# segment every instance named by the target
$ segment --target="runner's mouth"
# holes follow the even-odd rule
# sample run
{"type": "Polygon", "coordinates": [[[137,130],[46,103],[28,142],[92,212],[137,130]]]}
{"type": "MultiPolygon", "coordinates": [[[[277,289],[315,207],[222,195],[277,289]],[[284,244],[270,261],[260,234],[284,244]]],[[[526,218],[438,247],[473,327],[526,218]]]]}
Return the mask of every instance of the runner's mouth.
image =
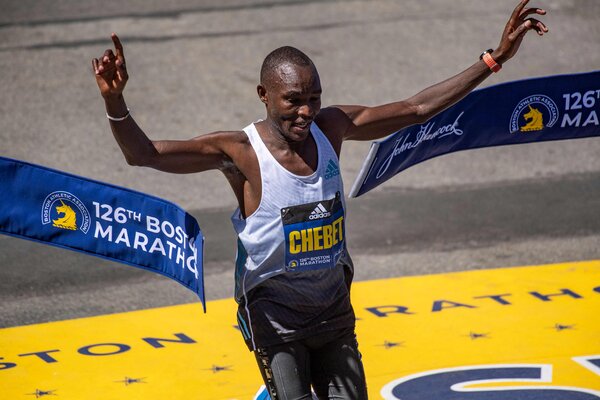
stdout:
{"type": "Polygon", "coordinates": [[[301,130],[305,130],[309,128],[311,124],[311,121],[306,121],[308,122],[296,123],[292,123],[292,127],[301,130]]]}

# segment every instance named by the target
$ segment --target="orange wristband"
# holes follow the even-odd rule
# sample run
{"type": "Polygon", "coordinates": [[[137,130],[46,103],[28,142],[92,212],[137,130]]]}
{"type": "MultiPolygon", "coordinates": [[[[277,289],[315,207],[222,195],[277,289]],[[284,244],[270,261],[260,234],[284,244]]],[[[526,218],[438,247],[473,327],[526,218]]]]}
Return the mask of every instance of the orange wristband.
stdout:
{"type": "Polygon", "coordinates": [[[483,54],[482,59],[486,64],[492,72],[496,73],[500,71],[502,67],[501,65],[496,62],[489,52],[487,52],[483,54]]]}

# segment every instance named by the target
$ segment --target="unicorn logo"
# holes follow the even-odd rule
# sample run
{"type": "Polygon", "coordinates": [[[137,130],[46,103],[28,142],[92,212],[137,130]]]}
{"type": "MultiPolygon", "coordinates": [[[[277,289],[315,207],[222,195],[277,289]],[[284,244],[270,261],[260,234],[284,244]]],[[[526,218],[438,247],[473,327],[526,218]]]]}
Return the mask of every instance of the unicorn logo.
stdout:
{"type": "Polygon", "coordinates": [[[542,94],[535,94],[527,97],[521,100],[514,109],[510,119],[509,130],[511,133],[524,132],[530,132],[541,131],[547,128],[553,127],[559,118],[559,110],[557,105],[552,98],[542,94]],[[521,125],[524,118],[526,125],[521,125]]]}
{"type": "Polygon", "coordinates": [[[53,220],[53,226],[59,228],[73,230],[77,230],[76,219],[76,215],[72,208],[68,205],[64,203],[61,198],[60,203],[62,204],[56,207],[57,214],[63,214],[63,216],[59,218],[53,220]]]}
{"type": "Polygon", "coordinates": [[[529,105],[529,112],[522,115],[527,122],[525,126],[520,127],[520,132],[537,131],[544,129],[543,118],[543,114],[537,109],[529,105]]]}
{"type": "Polygon", "coordinates": [[[41,217],[43,225],[52,224],[53,227],[72,231],[80,230],[86,235],[90,227],[91,218],[89,212],[83,202],[73,194],[65,191],[56,191],[49,194],[43,202],[41,217]],[[54,219],[52,217],[56,215],[58,218],[54,219]]]}

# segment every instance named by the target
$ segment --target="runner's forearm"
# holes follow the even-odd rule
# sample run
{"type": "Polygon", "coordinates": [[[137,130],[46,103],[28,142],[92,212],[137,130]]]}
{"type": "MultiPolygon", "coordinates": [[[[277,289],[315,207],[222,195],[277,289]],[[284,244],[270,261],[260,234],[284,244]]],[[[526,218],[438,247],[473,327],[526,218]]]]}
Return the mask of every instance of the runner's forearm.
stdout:
{"type": "Polygon", "coordinates": [[[113,118],[122,118],[128,116],[120,121],[109,120],[112,132],[126,159],[128,164],[141,166],[147,165],[150,158],[159,154],[152,142],[137,124],[129,112],[123,96],[120,95],[113,98],[105,98],[106,113],[113,118]]]}
{"type": "Polygon", "coordinates": [[[492,74],[489,68],[483,61],[479,61],[470,67],[456,75],[432,86],[405,100],[373,107],[355,106],[336,106],[346,113],[353,122],[345,134],[345,139],[358,140],[372,140],[381,138],[411,125],[423,123],[450,106],[462,99],[488,77],[492,74]]]}
{"type": "Polygon", "coordinates": [[[420,120],[425,121],[462,99],[474,89],[482,82],[491,75],[491,71],[483,61],[479,61],[464,71],[448,79],[430,87],[422,91],[407,101],[416,105],[420,120]]]}

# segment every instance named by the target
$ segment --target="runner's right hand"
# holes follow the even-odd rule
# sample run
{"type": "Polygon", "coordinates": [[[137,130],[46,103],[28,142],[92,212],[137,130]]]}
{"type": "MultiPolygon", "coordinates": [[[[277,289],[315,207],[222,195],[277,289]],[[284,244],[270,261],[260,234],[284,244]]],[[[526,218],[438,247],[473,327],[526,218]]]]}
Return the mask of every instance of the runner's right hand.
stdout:
{"type": "Polygon", "coordinates": [[[125,87],[128,77],[124,56],[123,47],[117,35],[113,32],[111,36],[116,50],[116,56],[111,49],[107,49],[100,59],[94,58],[92,61],[92,66],[95,74],[96,80],[102,96],[106,98],[116,97],[120,96],[125,87]]]}

